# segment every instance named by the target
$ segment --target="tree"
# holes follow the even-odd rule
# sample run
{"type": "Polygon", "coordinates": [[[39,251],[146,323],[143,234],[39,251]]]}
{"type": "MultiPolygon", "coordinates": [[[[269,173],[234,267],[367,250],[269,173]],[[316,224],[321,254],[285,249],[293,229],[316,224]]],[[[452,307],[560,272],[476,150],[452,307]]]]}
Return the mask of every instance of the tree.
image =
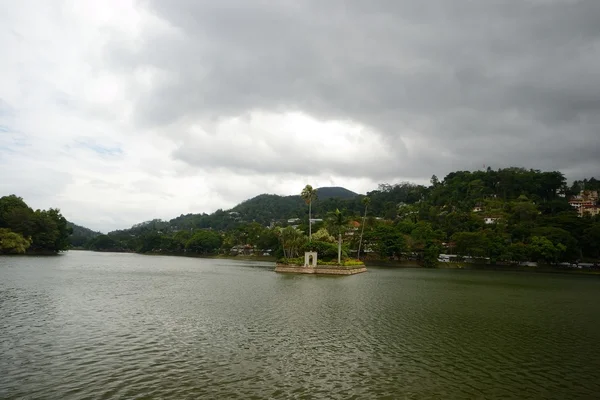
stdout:
{"type": "Polygon", "coordinates": [[[534,236],[531,238],[531,242],[529,246],[531,253],[531,258],[535,260],[542,260],[551,263],[557,262],[560,255],[566,251],[566,246],[560,243],[555,246],[548,238],[541,236],[534,236]]]}
{"type": "MultiPolygon", "coordinates": [[[[313,235],[313,240],[310,244],[310,248],[318,253],[319,259],[325,261],[331,261],[337,259],[338,255],[338,249],[337,244],[330,242],[325,242],[317,240],[313,235]]],[[[342,257],[347,257],[347,253],[343,247],[342,250],[342,257]]]]}
{"type": "Polygon", "coordinates": [[[584,244],[587,254],[592,257],[596,258],[600,258],[600,222],[595,222],[592,226],[585,230],[584,235],[584,244]]]}
{"type": "Polygon", "coordinates": [[[0,254],[24,254],[32,242],[21,235],[6,228],[0,228],[0,254]]]}
{"type": "Polygon", "coordinates": [[[299,249],[302,248],[306,241],[306,238],[303,233],[299,230],[292,227],[287,227],[283,228],[279,228],[277,231],[277,235],[281,243],[284,255],[284,258],[294,258],[298,256],[299,249]]]}
{"type": "Polygon", "coordinates": [[[221,236],[217,233],[213,231],[206,230],[202,230],[197,232],[190,238],[186,244],[186,251],[193,252],[199,254],[204,254],[204,255],[213,253],[221,247],[222,240],[221,236]]]}
{"type": "Polygon", "coordinates": [[[338,235],[338,264],[341,264],[342,233],[344,232],[344,229],[347,225],[347,220],[343,214],[339,209],[336,209],[334,213],[331,214],[329,218],[329,222],[333,229],[338,235]]]}
{"type": "Polygon", "coordinates": [[[463,256],[469,256],[481,258],[484,257],[487,251],[488,247],[487,237],[478,232],[458,232],[453,235],[452,239],[455,243],[457,254],[463,256]]]}
{"type": "Polygon", "coordinates": [[[374,229],[368,231],[365,242],[370,243],[371,248],[378,254],[381,259],[390,258],[401,257],[402,253],[407,250],[407,245],[405,237],[400,228],[400,226],[395,226],[388,223],[382,223],[377,225],[374,229]]]}
{"type": "Polygon", "coordinates": [[[358,250],[357,253],[357,259],[360,259],[360,253],[363,237],[364,230],[365,226],[368,207],[371,202],[371,197],[367,196],[363,198],[362,202],[364,206],[364,213],[362,221],[361,231],[358,250]]]}
{"type": "Polygon", "coordinates": [[[117,251],[121,250],[121,246],[115,239],[110,236],[106,235],[100,235],[90,240],[88,245],[88,249],[96,251],[117,251]]]}
{"type": "Polygon", "coordinates": [[[435,267],[437,264],[437,260],[441,249],[440,242],[440,238],[443,234],[437,231],[434,231],[430,223],[422,222],[417,223],[415,228],[411,233],[412,249],[419,254],[419,257],[422,261],[424,266],[429,267],[435,267]]]}
{"type": "Polygon", "coordinates": [[[0,198],[0,228],[9,228],[11,222],[10,219],[10,215],[14,210],[19,209],[26,209],[32,211],[23,200],[22,198],[14,195],[4,196],[0,198]]]}
{"type": "Polygon", "coordinates": [[[529,258],[530,250],[527,245],[521,242],[516,242],[518,243],[513,243],[508,246],[507,253],[511,261],[516,262],[520,262],[525,261],[529,258]]]}
{"type": "Polygon", "coordinates": [[[565,251],[560,254],[563,260],[573,261],[577,259],[580,249],[577,240],[567,231],[563,229],[554,227],[540,227],[533,229],[532,234],[539,237],[544,237],[551,241],[554,246],[561,244],[565,247],[565,251]]]}
{"type": "Polygon", "coordinates": [[[301,195],[302,199],[308,204],[309,208],[309,243],[312,238],[312,225],[311,221],[312,217],[311,212],[312,214],[312,202],[317,199],[317,190],[310,185],[306,185],[304,189],[302,190],[301,195]]]}
{"type": "Polygon", "coordinates": [[[331,243],[335,242],[335,238],[331,235],[330,234],[326,228],[320,228],[313,236],[313,237],[315,241],[319,241],[331,243]]]}

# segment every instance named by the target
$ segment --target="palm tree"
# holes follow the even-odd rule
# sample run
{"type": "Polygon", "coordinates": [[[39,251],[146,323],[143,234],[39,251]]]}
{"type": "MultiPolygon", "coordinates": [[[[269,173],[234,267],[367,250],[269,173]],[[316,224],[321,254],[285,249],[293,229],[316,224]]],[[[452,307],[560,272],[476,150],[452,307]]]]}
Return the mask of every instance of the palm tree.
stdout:
{"type": "Polygon", "coordinates": [[[362,203],[364,204],[365,208],[362,223],[361,232],[359,241],[359,245],[357,255],[357,259],[360,259],[360,253],[362,242],[367,212],[368,206],[370,205],[371,201],[370,197],[367,196],[362,199],[362,203]]]}
{"type": "Polygon", "coordinates": [[[317,189],[315,189],[310,185],[306,185],[304,189],[302,191],[300,195],[304,200],[309,207],[309,242],[311,241],[312,237],[311,210],[312,202],[317,199],[317,189]]]}
{"type": "Polygon", "coordinates": [[[284,258],[294,258],[298,256],[298,251],[306,241],[306,236],[299,230],[292,227],[288,227],[284,228],[279,228],[276,233],[278,237],[281,242],[284,254],[284,258]]]}
{"type": "Polygon", "coordinates": [[[338,265],[341,265],[341,255],[342,237],[342,233],[344,228],[347,224],[347,220],[339,210],[340,209],[336,209],[335,213],[332,214],[330,218],[330,223],[338,233],[338,265]]]}

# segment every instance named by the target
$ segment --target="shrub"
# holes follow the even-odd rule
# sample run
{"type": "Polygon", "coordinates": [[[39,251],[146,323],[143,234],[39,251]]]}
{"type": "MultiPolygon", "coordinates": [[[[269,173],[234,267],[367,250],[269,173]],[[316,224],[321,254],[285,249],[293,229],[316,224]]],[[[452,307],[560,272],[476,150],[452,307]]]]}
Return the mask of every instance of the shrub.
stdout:
{"type": "MultiPolygon", "coordinates": [[[[318,253],[318,260],[329,261],[333,260],[337,260],[338,253],[337,244],[335,243],[330,243],[322,241],[317,241],[313,240],[311,243],[307,244],[306,251],[312,250],[318,253]]],[[[342,246],[342,258],[347,258],[347,253],[342,246]]]]}

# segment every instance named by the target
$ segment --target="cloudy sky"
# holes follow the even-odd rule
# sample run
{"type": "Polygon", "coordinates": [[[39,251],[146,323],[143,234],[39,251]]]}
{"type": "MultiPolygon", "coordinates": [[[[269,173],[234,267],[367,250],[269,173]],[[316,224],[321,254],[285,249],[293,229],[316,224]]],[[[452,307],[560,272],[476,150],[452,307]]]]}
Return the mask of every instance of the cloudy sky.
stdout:
{"type": "Polygon", "coordinates": [[[452,170],[512,166],[562,171],[571,179],[600,174],[600,0],[277,0],[69,0],[0,0],[0,195],[16,193],[35,208],[59,207],[69,220],[104,232],[154,218],[168,219],[189,212],[211,212],[261,193],[297,194],[307,182],[315,186],[339,185],[363,193],[382,182],[427,182],[433,173],[441,178],[452,170]]]}

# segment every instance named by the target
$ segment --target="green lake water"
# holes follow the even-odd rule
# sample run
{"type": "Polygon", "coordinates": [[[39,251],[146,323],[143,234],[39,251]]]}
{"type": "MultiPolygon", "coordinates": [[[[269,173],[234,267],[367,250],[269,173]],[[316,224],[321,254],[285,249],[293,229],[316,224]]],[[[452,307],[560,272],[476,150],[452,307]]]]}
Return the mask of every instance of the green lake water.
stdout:
{"type": "Polygon", "coordinates": [[[0,399],[119,399],[123,398],[212,399],[326,398],[331,399],[457,399],[472,398],[589,399],[600,398],[600,277],[489,271],[370,268],[367,273],[346,277],[275,274],[271,263],[81,252],[73,251],[57,257],[0,257],[0,399]]]}

